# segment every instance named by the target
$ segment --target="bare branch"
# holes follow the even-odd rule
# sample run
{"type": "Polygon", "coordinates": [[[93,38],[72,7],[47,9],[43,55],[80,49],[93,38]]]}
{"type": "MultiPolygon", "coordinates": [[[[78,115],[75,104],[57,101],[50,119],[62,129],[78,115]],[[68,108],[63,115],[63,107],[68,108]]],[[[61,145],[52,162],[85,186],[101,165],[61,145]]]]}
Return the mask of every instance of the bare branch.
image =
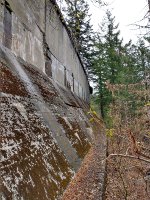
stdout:
{"type": "Polygon", "coordinates": [[[111,157],[122,157],[134,159],[142,161],[149,163],[150,163],[150,160],[145,159],[137,156],[128,155],[122,154],[111,154],[105,159],[107,160],[111,157]]]}

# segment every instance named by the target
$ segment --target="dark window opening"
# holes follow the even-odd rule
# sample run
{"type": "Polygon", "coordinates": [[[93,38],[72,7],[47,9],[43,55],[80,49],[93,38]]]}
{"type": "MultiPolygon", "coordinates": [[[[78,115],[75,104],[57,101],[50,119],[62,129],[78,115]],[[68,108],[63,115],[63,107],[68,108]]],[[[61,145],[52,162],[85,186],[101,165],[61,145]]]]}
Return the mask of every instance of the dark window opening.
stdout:
{"type": "Polygon", "coordinates": [[[93,94],[93,87],[89,86],[90,94],[93,94]]]}
{"type": "Polygon", "coordinates": [[[72,89],[74,93],[74,76],[72,72],[72,89]]]}
{"type": "Polygon", "coordinates": [[[45,67],[45,73],[50,77],[52,77],[52,68],[51,64],[52,66],[51,54],[49,50],[47,48],[46,52],[46,56],[45,67]]]}
{"type": "Polygon", "coordinates": [[[3,42],[4,46],[5,46],[10,49],[11,49],[12,39],[12,11],[8,2],[5,1],[4,8],[4,23],[3,21],[4,25],[4,37],[3,42]]]}
{"type": "Polygon", "coordinates": [[[67,86],[67,80],[66,67],[64,67],[64,86],[68,87],[67,86]]]}

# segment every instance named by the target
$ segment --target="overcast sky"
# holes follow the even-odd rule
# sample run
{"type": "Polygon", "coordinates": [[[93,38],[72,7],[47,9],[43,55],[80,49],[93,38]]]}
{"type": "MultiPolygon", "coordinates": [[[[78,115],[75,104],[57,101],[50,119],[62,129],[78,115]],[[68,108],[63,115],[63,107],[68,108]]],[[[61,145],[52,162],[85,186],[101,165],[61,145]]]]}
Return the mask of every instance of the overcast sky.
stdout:
{"type": "MultiPolygon", "coordinates": [[[[124,39],[125,42],[127,42],[131,39],[134,41],[132,42],[136,42],[138,34],[142,31],[138,30],[134,30],[138,28],[128,25],[133,24],[139,21],[143,18],[146,13],[148,9],[147,4],[147,0],[105,0],[110,4],[108,7],[112,12],[112,13],[116,18],[116,23],[119,23],[119,28],[121,31],[121,35],[124,39]]],[[[90,11],[92,15],[92,21],[91,21],[93,25],[95,30],[97,30],[98,26],[98,25],[101,21],[105,13],[106,8],[98,8],[92,4],[90,2],[90,11]]],[[[144,21],[143,22],[142,20],[141,25],[144,25],[144,21]]]]}

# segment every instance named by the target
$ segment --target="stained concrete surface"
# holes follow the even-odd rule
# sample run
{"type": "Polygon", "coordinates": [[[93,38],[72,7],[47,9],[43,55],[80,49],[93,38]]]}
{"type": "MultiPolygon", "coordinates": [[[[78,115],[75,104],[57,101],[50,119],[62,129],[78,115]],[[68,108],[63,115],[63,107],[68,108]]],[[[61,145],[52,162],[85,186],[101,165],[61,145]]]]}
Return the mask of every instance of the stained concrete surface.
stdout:
{"type": "Polygon", "coordinates": [[[9,47],[16,56],[20,57],[27,62],[33,65],[39,69],[44,72],[50,71],[49,75],[52,75],[53,79],[63,86],[68,87],[78,96],[84,100],[89,101],[89,86],[88,79],[83,66],[82,62],[74,45],[73,40],[70,36],[68,29],[64,24],[61,13],[54,0],[49,1],[41,0],[0,0],[0,41],[3,45],[5,40],[10,41],[9,47]],[[6,9],[6,5],[5,3],[6,1],[8,6],[11,10],[11,16],[9,22],[11,29],[11,35],[9,39],[8,35],[9,35],[5,25],[6,9]],[[46,69],[47,65],[47,59],[50,64],[48,65],[50,69],[46,69]],[[73,84],[72,73],[74,78],[74,82],[73,84]],[[65,78],[68,84],[64,83],[65,78]],[[46,54],[49,54],[47,58],[46,54]]]}
{"type": "Polygon", "coordinates": [[[83,159],[90,149],[94,136],[87,116],[86,115],[89,108],[87,104],[76,96],[70,91],[68,91],[61,87],[55,83],[37,68],[25,62],[20,58],[17,58],[11,51],[0,45],[1,93],[1,165],[1,199],[38,199],[42,200],[50,199],[52,200],[59,199],[68,185],[75,173],[79,168],[83,159]]]}
{"type": "Polygon", "coordinates": [[[69,31],[62,19],[60,10],[57,7],[55,1],[36,0],[0,0],[0,43],[5,45],[4,40],[8,35],[5,29],[5,15],[6,3],[11,11],[9,21],[11,24],[11,41],[8,49],[0,44],[0,65],[1,75],[0,83],[1,95],[0,99],[1,115],[1,163],[1,188],[0,199],[25,199],[56,200],[61,199],[66,188],[80,167],[83,160],[89,151],[92,145],[94,137],[94,132],[88,118],[87,113],[89,110],[89,86],[87,77],[81,60],[75,47],[69,31]],[[48,60],[49,74],[46,75],[45,65],[48,60]]]}

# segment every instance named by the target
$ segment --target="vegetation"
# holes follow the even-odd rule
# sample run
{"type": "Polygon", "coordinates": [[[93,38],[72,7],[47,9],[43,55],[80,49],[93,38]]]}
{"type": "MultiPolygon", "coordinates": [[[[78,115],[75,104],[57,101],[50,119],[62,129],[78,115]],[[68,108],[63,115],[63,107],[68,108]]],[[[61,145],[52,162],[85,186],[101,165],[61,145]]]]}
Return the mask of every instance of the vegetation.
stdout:
{"type": "MultiPolygon", "coordinates": [[[[85,0],[80,1],[76,0],[71,1],[67,1],[68,5],[67,13],[67,21],[68,25],[72,30],[73,34],[77,41],[80,54],[84,59],[84,64],[87,66],[90,78],[94,85],[95,92],[92,97],[92,107],[101,115],[105,122],[106,126],[106,133],[108,137],[108,173],[107,180],[106,199],[133,199],[137,198],[145,200],[150,198],[150,192],[147,185],[146,177],[150,170],[149,166],[150,162],[150,120],[149,122],[150,114],[149,90],[150,80],[150,50],[148,46],[150,39],[147,34],[138,40],[137,44],[133,44],[131,40],[126,45],[120,35],[119,27],[110,11],[106,11],[106,16],[99,28],[99,31],[94,33],[90,24],[89,6],[85,0]]],[[[91,110],[89,113],[91,117],[90,121],[96,120],[100,123],[102,123],[95,112],[91,110]]]]}
{"type": "Polygon", "coordinates": [[[149,96],[150,92],[149,87],[150,81],[150,50],[146,45],[149,38],[146,37],[139,40],[136,45],[131,42],[124,44],[122,39],[120,39],[120,33],[118,29],[118,25],[115,25],[115,19],[110,12],[107,12],[105,21],[100,28],[100,32],[96,34],[94,45],[94,53],[92,59],[93,64],[90,72],[92,79],[95,84],[95,90],[96,92],[93,96],[92,103],[98,104],[101,112],[101,115],[104,119],[107,128],[106,133],[108,137],[108,155],[106,197],[107,200],[111,199],[129,199],[131,200],[137,198],[145,200],[150,198],[150,191],[148,179],[150,160],[150,119],[150,109],[149,96]]]}

